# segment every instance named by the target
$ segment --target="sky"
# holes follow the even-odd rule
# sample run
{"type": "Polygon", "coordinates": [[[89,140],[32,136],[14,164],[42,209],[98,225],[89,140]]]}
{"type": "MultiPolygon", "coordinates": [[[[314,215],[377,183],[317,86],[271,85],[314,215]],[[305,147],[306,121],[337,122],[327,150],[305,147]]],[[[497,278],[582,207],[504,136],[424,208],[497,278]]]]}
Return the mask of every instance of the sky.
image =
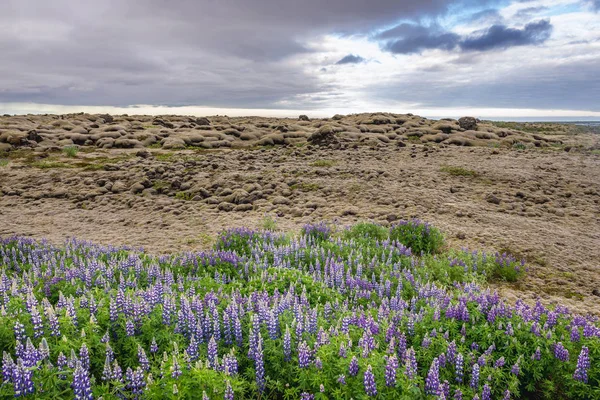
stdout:
{"type": "Polygon", "coordinates": [[[417,114],[433,117],[458,117],[462,115],[496,118],[579,119],[600,117],[600,0],[422,0],[88,0],[5,0],[0,18],[0,113],[31,113],[103,112],[137,114],[160,114],[296,116],[301,113],[315,116],[380,111],[417,114]]]}

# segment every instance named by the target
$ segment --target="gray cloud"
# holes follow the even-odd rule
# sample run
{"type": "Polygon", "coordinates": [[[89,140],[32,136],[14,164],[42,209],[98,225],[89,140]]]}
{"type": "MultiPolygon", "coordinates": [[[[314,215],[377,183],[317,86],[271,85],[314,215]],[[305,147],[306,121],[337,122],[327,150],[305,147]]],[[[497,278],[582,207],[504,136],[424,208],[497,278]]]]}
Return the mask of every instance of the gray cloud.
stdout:
{"type": "Polygon", "coordinates": [[[548,62],[540,65],[527,65],[507,73],[489,75],[486,71],[489,67],[484,63],[468,68],[474,79],[464,80],[464,73],[455,67],[451,67],[422,74],[416,79],[398,78],[395,83],[388,82],[370,87],[365,95],[396,102],[398,93],[410,93],[411,102],[419,103],[423,107],[442,107],[459,108],[468,107],[562,109],[585,110],[593,112],[600,112],[600,104],[597,100],[600,96],[600,76],[597,72],[600,68],[600,58],[563,63],[548,62]],[[422,85],[423,80],[428,85],[422,85]]]}
{"type": "Polygon", "coordinates": [[[365,60],[364,58],[357,55],[349,54],[344,57],[335,63],[336,65],[351,64],[356,64],[364,62],[365,60]]]}
{"type": "Polygon", "coordinates": [[[70,104],[201,104],[219,106],[273,107],[282,100],[331,89],[291,58],[310,53],[305,43],[323,33],[366,33],[379,26],[392,23],[399,18],[416,18],[443,13],[453,0],[434,0],[422,3],[405,0],[306,0],[302,2],[274,0],[179,0],[175,2],[160,0],[100,0],[92,2],[75,2],[71,0],[54,0],[51,4],[44,0],[9,0],[0,14],[0,102],[29,101],[70,104]]]}
{"type": "Polygon", "coordinates": [[[374,38],[383,42],[382,48],[396,54],[407,54],[418,53],[424,50],[431,49],[452,50],[458,47],[464,51],[486,51],[494,49],[502,49],[517,46],[541,44],[548,39],[552,31],[552,26],[549,20],[542,20],[526,24],[522,29],[508,27],[504,25],[493,25],[488,29],[463,37],[451,32],[440,31],[438,26],[427,27],[411,24],[402,24],[379,34],[374,38]]]}
{"type": "Polygon", "coordinates": [[[464,50],[484,51],[494,49],[501,49],[516,46],[539,44],[544,42],[550,37],[552,30],[552,26],[549,20],[542,20],[529,23],[522,29],[510,28],[503,25],[494,25],[485,31],[474,34],[467,37],[461,41],[460,47],[464,50]]]}

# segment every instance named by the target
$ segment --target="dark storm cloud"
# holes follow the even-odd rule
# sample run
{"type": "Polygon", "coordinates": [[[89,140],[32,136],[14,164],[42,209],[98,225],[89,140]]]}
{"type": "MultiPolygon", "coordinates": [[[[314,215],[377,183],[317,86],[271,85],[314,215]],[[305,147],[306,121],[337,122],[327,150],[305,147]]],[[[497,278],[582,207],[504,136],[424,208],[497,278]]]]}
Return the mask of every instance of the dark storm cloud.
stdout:
{"type": "Polygon", "coordinates": [[[335,63],[336,65],[351,64],[356,64],[364,62],[365,60],[364,58],[357,55],[349,54],[344,57],[335,63]]]}
{"type": "Polygon", "coordinates": [[[83,105],[100,104],[121,105],[138,103],[153,104],[200,104],[216,106],[234,106],[267,107],[287,98],[328,90],[321,81],[290,60],[291,56],[301,56],[309,52],[306,43],[321,33],[361,34],[401,18],[415,18],[438,15],[446,11],[448,4],[457,0],[435,0],[424,2],[404,0],[306,0],[301,2],[276,0],[181,0],[174,2],[162,0],[104,0],[79,2],[72,0],[8,0],[0,14],[0,102],[27,101],[83,105]]]}
{"type": "Polygon", "coordinates": [[[494,49],[502,49],[515,46],[531,45],[543,43],[550,37],[552,30],[552,26],[549,20],[542,20],[529,23],[522,29],[510,28],[503,25],[494,25],[485,31],[471,35],[461,41],[460,46],[463,50],[476,51],[484,51],[494,49]]]}
{"type": "Polygon", "coordinates": [[[442,32],[437,26],[427,27],[411,24],[401,24],[376,36],[375,40],[381,40],[383,49],[396,54],[407,54],[418,53],[428,49],[452,50],[458,48],[464,51],[486,51],[494,49],[504,49],[509,47],[540,44],[546,41],[551,36],[552,26],[549,20],[541,20],[529,23],[521,29],[508,27],[504,25],[493,25],[488,29],[463,37],[451,32],[442,32]]]}
{"type": "Polygon", "coordinates": [[[440,27],[434,26],[427,27],[419,25],[407,23],[403,23],[398,25],[391,29],[381,32],[374,39],[383,41],[383,48],[388,51],[398,54],[405,54],[418,53],[427,49],[439,49],[450,50],[456,47],[461,37],[453,33],[441,31],[440,27]]]}

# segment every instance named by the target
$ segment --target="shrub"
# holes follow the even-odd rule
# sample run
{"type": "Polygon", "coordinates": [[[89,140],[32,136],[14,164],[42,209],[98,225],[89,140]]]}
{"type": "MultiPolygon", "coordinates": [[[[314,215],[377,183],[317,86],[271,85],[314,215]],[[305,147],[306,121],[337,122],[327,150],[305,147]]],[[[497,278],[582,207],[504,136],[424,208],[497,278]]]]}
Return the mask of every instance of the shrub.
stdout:
{"type": "Polygon", "coordinates": [[[64,146],[62,150],[63,152],[66,156],[71,158],[76,157],[79,151],[79,148],[76,146],[64,146]]]}
{"type": "Polygon", "coordinates": [[[378,224],[365,222],[361,222],[352,226],[344,232],[344,237],[350,239],[369,239],[382,241],[389,237],[389,230],[382,226],[378,224]]]}
{"type": "Polygon", "coordinates": [[[475,171],[463,168],[464,167],[450,166],[442,166],[439,171],[445,172],[451,175],[455,176],[459,176],[474,177],[478,176],[478,173],[475,171]]]}
{"type": "Polygon", "coordinates": [[[409,221],[401,221],[390,228],[390,238],[399,242],[412,249],[413,253],[417,254],[426,253],[432,254],[440,251],[444,244],[443,236],[437,228],[433,227],[427,223],[416,220],[409,221]]]}

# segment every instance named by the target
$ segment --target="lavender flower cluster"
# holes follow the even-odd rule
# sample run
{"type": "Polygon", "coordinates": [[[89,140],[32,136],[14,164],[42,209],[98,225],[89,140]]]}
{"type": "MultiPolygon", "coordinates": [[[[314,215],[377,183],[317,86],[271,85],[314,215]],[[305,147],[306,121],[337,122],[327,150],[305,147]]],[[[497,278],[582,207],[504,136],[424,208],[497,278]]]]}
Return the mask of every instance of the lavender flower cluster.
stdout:
{"type": "Polygon", "coordinates": [[[410,228],[411,241],[404,243],[400,237],[361,239],[337,235],[325,224],[308,225],[300,237],[244,229],[228,230],[219,240],[215,251],[153,257],[135,249],[100,246],[71,239],[61,248],[23,238],[0,239],[0,346],[3,353],[1,395],[30,398],[43,394],[80,399],[189,397],[219,398],[382,398],[411,397],[509,399],[516,393],[537,398],[536,377],[552,377],[556,387],[569,388],[570,398],[592,398],[600,382],[600,331],[596,317],[575,315],[564,307],[548,308],[539,302],[532,305],[519,300],[513,305],[480,284],[485,281],[485,265],[496,262],[506,269],[518,263],[505,254],[487,258],[483,253],[433,255],[411,251],[409,243],[424,243],[418,235],[432,235],[433,227],[413,220],[392,229],[410,228]]]}

